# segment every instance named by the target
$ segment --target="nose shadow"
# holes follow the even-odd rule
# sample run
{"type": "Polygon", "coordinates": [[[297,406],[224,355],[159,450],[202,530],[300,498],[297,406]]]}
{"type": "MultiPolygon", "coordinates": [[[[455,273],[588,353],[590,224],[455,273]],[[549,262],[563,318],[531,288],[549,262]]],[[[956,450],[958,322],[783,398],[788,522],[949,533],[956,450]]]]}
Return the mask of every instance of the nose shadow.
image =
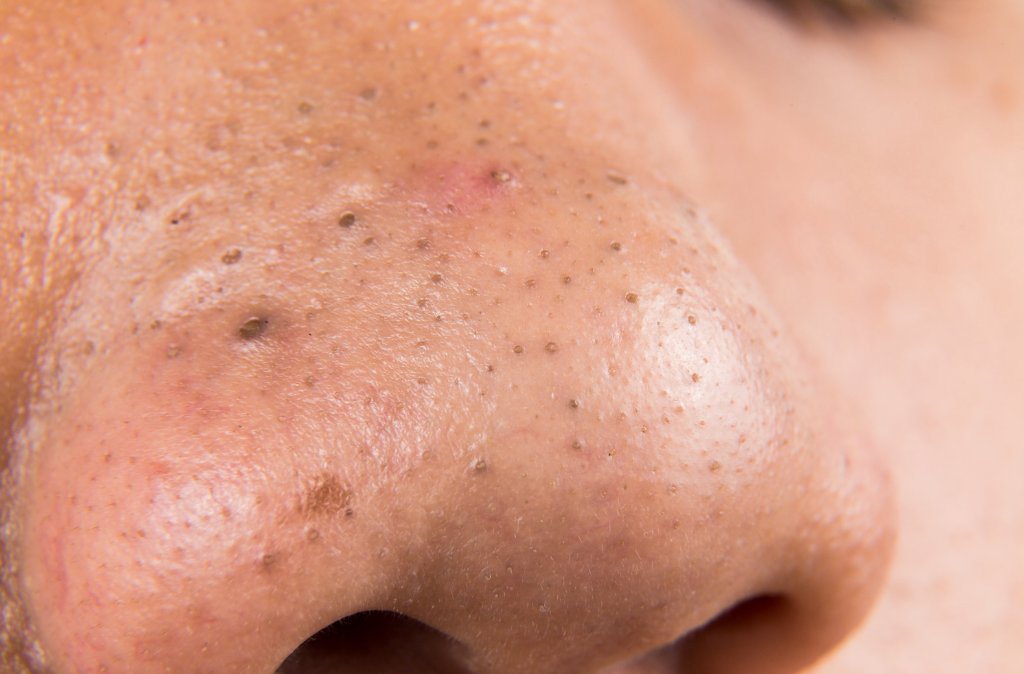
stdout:
{"type": "Polygon", "coordinates": [[[468,674],[472,671],[466,664],[466,647],[455,639],[413,618],[392,611],[366,611],[349,616],[330,625],[309,638],[278,667],[275,674],[382,674],[468,674]]]}
{"type": "MultiPolygon", "coordinates": [[[[308,639],[279,666],[275,674],[428,674],[472,674],[476,669],[469,664],[467,646],[448,635],[408,616],[389,611],[366,611],[349,616],[326,627],[308,639]]],[[[723,672],[706,656],[740,636],[752,647],[751,640],[777,638],[776,626],[791,620],[794,607],[784,595],[757,595],[740,602],[705,625],[673,643],[634,661],[625,671],[641,670],[669,674],[687,674],[695,672],[723,672]]],[[[770,659],[760,661],[752,671],[778,671],[783,662],[770,659]]]]}

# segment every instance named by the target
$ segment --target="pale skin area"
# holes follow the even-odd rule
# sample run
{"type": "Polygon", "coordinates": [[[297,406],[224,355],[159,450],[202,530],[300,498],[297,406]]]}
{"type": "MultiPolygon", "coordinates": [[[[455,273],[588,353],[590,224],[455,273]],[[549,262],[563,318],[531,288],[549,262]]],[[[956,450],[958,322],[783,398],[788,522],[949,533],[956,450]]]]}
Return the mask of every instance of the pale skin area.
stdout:
{"type": "MultiPolygon", "coordinates": [[[[28,656],[5,651],[3,664],[16,671],[43,656],[53,672],[270,672],[309,635],[348,614],[384,608],[412,616],[461,641],[457,647],[427,634],[410,671],[551,672],[796,671],[857,627],[882,584],[897,527],[901,531],[889,580],[864,628],[811,671],[1016,671],[1024,659],[1021,421],[1024,363],[1013,338],[1024,326],[1016,185],[1024,153],[1018,99],[1024,67],[1016,46],[1024,18],[1010,3],[962,3],[909,24],[883,23],[868,30],[801,29],[772,13],[737,2],[445,3],[273,3],[64,7],[1,16],[3,222],[2,401],[18,494],[5,544],[6,585],[27,600],[25,612],[7,604],[8,641],[23,639],[28,656]],[[767,594],[786,598],[752,616],[676,641],[743,599],[767,594]]],[[[386,671],[378,661],[343,671],[386,671]]]]}

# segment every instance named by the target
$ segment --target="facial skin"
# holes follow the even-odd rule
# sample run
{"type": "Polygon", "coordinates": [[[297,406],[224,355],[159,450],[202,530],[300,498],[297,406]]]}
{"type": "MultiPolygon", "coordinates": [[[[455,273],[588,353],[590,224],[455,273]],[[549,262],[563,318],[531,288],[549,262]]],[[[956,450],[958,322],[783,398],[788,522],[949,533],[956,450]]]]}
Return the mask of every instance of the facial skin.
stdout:
{"type": "MultiPolygon", "coordinates": [[[[751,5],[564,2],[543,3],[199,3],[56,6],[4,14],[4,247],[3,411],[10,450],[4,547],[7,669],[66,672],[272,672],[312,634],[349,615],[394,610],[437,631],[389,618],[368,618],[323,648],[302,647],[282,671],[645,672],[789,672],[813,662],[861,622],[883,582],[897,527],[887,457],[912,476],[912,436],[941,435],[894,400],[917,397],[915,370],[867,387],[864,363],[889,368],[929,326],[925,310],[916,334],[899,334],[881,303],[862,300],[851,277],[878,264],[904,271],[888,288],[911,298],[928,266],[873,245],[872,232],[912,239],[924,189],[905,191],[943,122],[924,123],[908,136],[896,93],[930,69],[944,32],[898,24],[843,31],[797,24],[751,5]],[[862,257],[842,267],[841,242],[860,235],[862,257]],[[871,328],[841,330],[843,311],[862,316],[871,328]],[[873,171],[879,165],[904,182],[891,186],[873,171]]],[[[918,93],[941,105],[957,97],[929,79],[918,93]]],[[[963,249],[935,238],[934,276],[945,279],[942,251],[963,249]]],[[[932,414],[956,400],[923,397],[932,414]]],[[[876,641],[851,652],[886,655],[876,641]]]]}

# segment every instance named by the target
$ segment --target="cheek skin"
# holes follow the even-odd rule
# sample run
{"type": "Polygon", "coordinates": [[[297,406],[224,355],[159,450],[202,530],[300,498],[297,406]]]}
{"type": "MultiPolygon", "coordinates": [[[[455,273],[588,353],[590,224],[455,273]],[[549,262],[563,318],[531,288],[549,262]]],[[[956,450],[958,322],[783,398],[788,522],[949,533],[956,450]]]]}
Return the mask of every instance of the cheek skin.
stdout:
{"type": "Polygon", "coordinates": [[[375,609],[403,613],[452,636],[470,672],[594,672],[655,651],[629,666],[656,670],[680,659],[692,671],[791,671],[821,655],[861,620],[881,582],[892,539],[886,473],[827,411],[754,284],[704,217],[679,195],[655,160],[660,139],[683,136],[646,113],[658,107],[633,91],[627,46],[615,43],[616,67],[600,69],[607,40],[581,39],[594,6],[552,3],[549,16],[446,3],[396,4],[391,13],[332,8],[328,17],[257,6],[195,24],[173,15],[149,27],[142,64],[168,77],[125,81],[124,122],[97,131],[118,137],[115,167],[131,178],[109,196],[120,219],[93,242],[107,246],[79,283],[83,306],[69,315],[59,344],[96,343],[87,356],[62,360],[64,379],[53,414],[38,421],[22,502],[22,586],[51,663],[57,672],[272,672],[304,639],[343,617],[375,609]],[[179,31],[188,29],[199,52],[235,38],[231,52],[180,53],[175,46],[179,31]],[[581,133],[581,129],[637,128],[635,142],[581,133]],[[775,598],[709,623],[736,604],[757,595],[775,598]],[[160,127],[171,140],[132,137],[132,129],[160,127]],[[207,102],[183,113],[169,91],[207,102]],[[219,63],[227,87],[205,80],[208,63],[219,63]],[[425,73],[422,60],[391,57],[419,50],[438,66],[425,73]]]}

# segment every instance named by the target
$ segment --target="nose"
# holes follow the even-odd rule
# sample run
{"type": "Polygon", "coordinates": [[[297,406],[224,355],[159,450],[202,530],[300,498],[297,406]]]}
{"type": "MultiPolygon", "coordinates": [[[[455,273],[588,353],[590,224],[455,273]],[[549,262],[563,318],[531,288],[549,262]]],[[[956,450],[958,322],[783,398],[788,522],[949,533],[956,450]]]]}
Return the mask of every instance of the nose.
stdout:
{"type": "MultiPolygon", "coordinates": [[[[247,121],[168,123],[179,102],[133,112],[137,128],[166,127],[169,146],[197,149],[188,159],[154,152],[154,174],[193,176],[158,186],[108,238],[113,252],[88,267],[62,343],[94,346],[60,351],[64,378],[51,413],[36,416],[21,500],[20,568],[24,594],[52,670],[61,674],[366,671],[591,674],[602,672],[793,672],[831,648],[861,620],[881,584],[892,540],[891,496],[885,471],[868,444],[831,408],[757,287],[703,214],[668,186],[664,140],[685,138],[635,85],[649,78],[626,58],[598,76],[580,64],[601,58],[594,41],[568,32],[540,70],[566,63],[564,77],[540,78],[533,48],[553,42],[552,22],[471,4],[426,3],[431,22],[411,16],[409,3],[395,3],[394,17],[322,8],[281,19],[253,14],[210,19],[198,44],[216,52],[196,61],[220,63],[247,121]],[[619,128],[626,118],[644,139],[635,146],[616,131],[594,141],[580,128],[619,128]],[[237,21],[260,24],[251,43],[222,28],[237,21]],[[425,76],[423,61],[395,55],[433,54],[440,65],[425,76]],[[612,105],[608,91],[632,93],[612,105]]],[[[175,87],[220,103],[226,91],[165,54],[168,81],[132,100],[157,102],[175,87]]],[[[590,15],[551,3],[561,27],[590,15]]],[[[153,28],[146,53],[160,54],[161,31],[153,28]]],[[[118,157],[132,157],[132,140],[126,136],[118,157]]]]}
{"type": "Polygon", "coordinates": [[[568,220],[539,234],[521,224],[543,217],[545,206],[527,204],[529,174],[488,164],[453,165],[446,172],[444,207],[384,236],[381,229],[407,211],[412,196],[440,181],[412,179],[376,201],[338,205],[328,266],[354,275],[308,299],[323,277],[307,263],[322,242],[297,243],[269,258],[202,253],[160,296],[171,297],[201,269],[275,291],[257,294],[241,284],[233,297],[189,314],[154,314],[148,329],[117,334],[102,363],[84,375],[41,443],[26,491],[25,587],[58,672],[272,671],[335,661],[381,663],[401,652],[410,671],[453,666],[476,672],[731,671],[794,672],[831,647],[861,619],[878,588],[891,540],[885,472],[824,407],[756,288],[700,213],[669,195],[598,176],[587,216],[635,219],[594,237],[578,237],[568,220]]]}

